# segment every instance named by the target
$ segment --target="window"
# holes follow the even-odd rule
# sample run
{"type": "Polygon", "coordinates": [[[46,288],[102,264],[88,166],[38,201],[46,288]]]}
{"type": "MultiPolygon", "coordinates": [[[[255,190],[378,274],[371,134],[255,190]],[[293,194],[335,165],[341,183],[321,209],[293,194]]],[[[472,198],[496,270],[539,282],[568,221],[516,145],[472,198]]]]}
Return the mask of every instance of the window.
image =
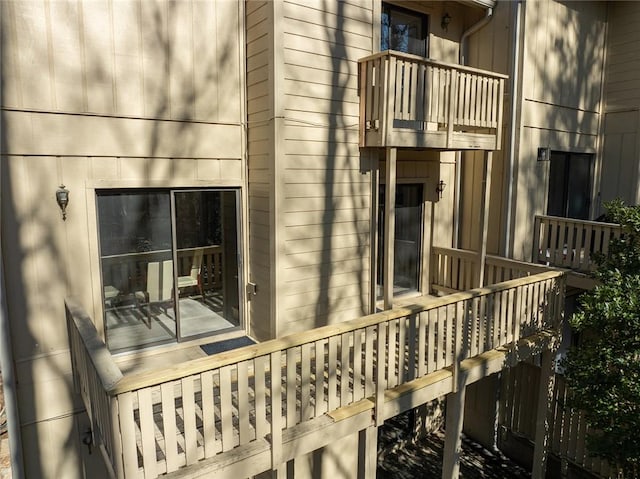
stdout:
{"type": "Polygon", "coordinates": [[[381,51],[392,50],[418,55],[424,57],[428,56],[427,27],[428,16],[399,7],[383,4],[381,19],[381,51]]]}
{"type": "Polygon", "coordinates": [[[581,219],[588,219],[590,210],[591,186],[593,155],[552,151],[550,157],[548,204],[547,215],[581,219]]]}
{"type": "Polygon", "coordinates": [[[97,192],[97,202],[105,329],[107,344],[111,351],[138,349],[147,345],[171,342],[208,335],[239,326],[239,287],[237,190],[121,190],[97,192]]]}
{"type": "MultiPolygon", "coordinates": [[[[394,265],[394,294],[400,294],[413,291],[418,291],[421,265],[423,210],[423,184],[396,184],[395,218],[394,265]]],[[[377,277],[378,291],[382,291],[385,246],[384,248],[384,233],[385,189],[384,185],[380,185],[379,194],[378,227],[378,257],[377,277]]]]}

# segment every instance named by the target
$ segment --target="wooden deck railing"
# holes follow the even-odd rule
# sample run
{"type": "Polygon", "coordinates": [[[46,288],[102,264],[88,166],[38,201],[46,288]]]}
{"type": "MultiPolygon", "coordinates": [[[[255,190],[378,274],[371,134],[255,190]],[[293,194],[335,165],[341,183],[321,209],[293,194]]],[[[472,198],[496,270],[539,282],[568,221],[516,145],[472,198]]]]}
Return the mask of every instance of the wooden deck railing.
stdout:
{"type": "Polygon", "coordinates": [[[387,51],[359,59],[360,91],[360,146],[396,146],[415,147],[419,146],[455,149],[471,148],[482,149],[500,149],[505,75],[455,64],[444,63],[394,51],[387,51]]]}
{"type": "Polygon", "coordinates": [[[117,476],[122,478],[153,477],[195,464],[202,460],[257,441],[269,444],[273,467],[282,461],[283,431],[295,430],[296,426],[367,398],[371,401],[376,421],[384,421],[385,391],[447,367],[457,376],[461,361],[543,330],[557,328],[564,300],[564,276],[562,272],[551,271],[426,301],[337,324],[180,364],[172,368],[120,377],[111,357],[99,340],[90,320],[71,300],[67,305],[74,375],[94,425],[94,437],[117,476]]]}
{"type": "MultiPolygon", "coordinates": [[[[606,461],[590,456],[586,446],[586,436],[589,430],[582,412],[570,407],[569,400],[570,392],[562,375],[557,375],[555,379],[551,407],[551,412],[553,416],[553,427],[550,431],[549,444],[551,453],[562,460],[579,466],[601,477],[616,477],[614,471],[606,461]]],[[[522,363],[517,367],[510,369],[505,376],[506,390],[510,394],[504,394],[501,401],[500,426],[505,429],[514,433],[519,437],[525,437],[532,445],[535,437],[537,398],[537,390],[540,373],[540,369],[534,365],[527,363],[522,363]]]]}
{"type": "Polygon", "coordinates": [[[534,262],[570,269],[577,272],[586,273],[594,270],[596,266],[591,255],[595,252],[607,254],[611,240],[620,237],[622,231],[620,225],[616,224],[557,217],[537,215],[535,219],[533,255],[534,262]]]}
{"type": "MultiPolygon", "coordinates": [[[[459,291],[465,291],[475,287],[479,284],[480,264],[480,256],[478,252],[452,248],[432,247],[431,276],[431,288],[436,292],[448,294],[459,291]]],[[[519,261],[491,255],[486,255],[483,284],[494,284],[502,282],[552,270],[548,267],[519,261]]]]}

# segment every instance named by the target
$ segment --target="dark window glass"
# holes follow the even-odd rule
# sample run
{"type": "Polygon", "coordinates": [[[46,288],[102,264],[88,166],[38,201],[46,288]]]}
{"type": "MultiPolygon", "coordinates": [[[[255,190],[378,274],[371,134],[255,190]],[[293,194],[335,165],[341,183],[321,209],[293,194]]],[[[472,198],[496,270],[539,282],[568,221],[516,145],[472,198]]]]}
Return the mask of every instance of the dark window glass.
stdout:
{"type": "Polygon", "coordinates": [[[589,219],[591,188],[592,154],[576,154],[564,152],[552,151],[550,158],[548,204],[547,215],[581,219],[589,219]]]}
{"type": "Polygon", "coordinates": [[[426,57],[428,52],[427,45],[427,16],[397,7],[384,4],[381,17],[381,51],[392,50],[413,54],[426,57]]]}

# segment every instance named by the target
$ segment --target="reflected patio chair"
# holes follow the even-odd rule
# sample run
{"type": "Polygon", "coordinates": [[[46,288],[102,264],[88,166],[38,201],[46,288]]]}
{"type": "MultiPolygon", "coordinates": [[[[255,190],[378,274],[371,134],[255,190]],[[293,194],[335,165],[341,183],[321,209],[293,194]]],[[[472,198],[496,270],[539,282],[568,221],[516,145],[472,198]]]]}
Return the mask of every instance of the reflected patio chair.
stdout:
{"type": "Polygon", "coordinates": [[[147,326],[151,329],[151,308],[152,304],[166,304],[172,300],[173,286],[173,264],[172,260],[165,260],[161,262],[150,262],[147,266],[147,278],[145,291],[139,291],[135,293],[136,302],[144,302],[147,306],[147,316],[148,322],[147,326]]]}
{"type": "Polygon", "coordinates": [[[204,302],[204,296],[202,283],[201,270],[203,255],[203,249],[196,249],[194,253],[190,270],[190,274],[186,276],[178,276],[178,289],[180,292],[183,288],[192,287],[197,287],[204,302]]]}
{"type": "Polygon", "coordinates": [[[105,308],[114,308],[115,299],[120,295],[120,291],[112,285],[105,285],[103,289],[104,291],[104,300],[105,308]]]}

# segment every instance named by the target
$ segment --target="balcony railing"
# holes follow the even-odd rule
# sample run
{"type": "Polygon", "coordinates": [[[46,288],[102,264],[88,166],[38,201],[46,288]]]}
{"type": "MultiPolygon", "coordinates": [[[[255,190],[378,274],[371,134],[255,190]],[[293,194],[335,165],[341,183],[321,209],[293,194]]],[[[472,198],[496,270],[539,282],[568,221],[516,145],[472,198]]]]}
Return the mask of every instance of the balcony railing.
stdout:
{"type": "Polygon", "coordinates": [[[421,147],[447,149],[471,149],[500,150],[505,75],[454,64],[448,64],[394,51],[388,51],[363,58],[359,62],[360,86],[360,147],[421,147]]]}
{"type": "Polygon", "coordinates": [[[114,476],[119,478],[156,477],[163,474],[188,470],[189,466],[215,461],[231,451],[236,461],[251,454],[235,454],[240,450],[263,451],[269,459],[266,465],[254,459],[245,475],[256,474],[288,460],[286,445],[296,433],[309,435],[309,427],[350,407],[358,408],[379,424],[408,407],[407,402],[387,404],[401,397],[400,390],[433,373],[444,373],[452,389],[464,360],[543,331],[556,331],[561,320],[564,297],[564,274],[555,270],[538,274],[439,298],[416,299],[415,304],[304,332],[177,365],[172,368],[123,376],[96,331],[90,318],[72,301],[67,301],[67,316],[75,384],[83,399],[92,422],[92,434],[114,476]]]}
{"type": "Polygon", "coordinates": [[[588,273],[595,270],[596,265],[593,258],[593,253],[607,254],[612,240],[621,236],[622,232],[620,225],[616,224],[549,216],[537,215],[535,219],[533,255],[533,261],[542,264],[570,269],[580,273],[588,273]]]}
{"type": "MultiPolygon", "coordinates": [[[[447,294],[469,290],[479,285],[480,263],[480,256],[477,252],[461,249],[437,247],[432,247],[431,260],[431,287],[435,292],[447,294]]],[[[486,255],[483,284],[494,284],[550,271],[549,267],[523,262],[492,255],[486,255]]]]}

